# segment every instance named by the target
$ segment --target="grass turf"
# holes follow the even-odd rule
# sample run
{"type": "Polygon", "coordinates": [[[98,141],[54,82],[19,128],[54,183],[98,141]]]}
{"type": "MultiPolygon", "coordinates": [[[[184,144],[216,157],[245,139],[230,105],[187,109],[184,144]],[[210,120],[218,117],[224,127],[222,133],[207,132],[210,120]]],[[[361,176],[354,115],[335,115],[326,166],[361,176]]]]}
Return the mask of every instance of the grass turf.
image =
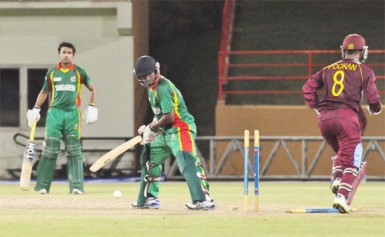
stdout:
{"type": "Polygon", "coordinates": [[[184,203],[190,201],[187,185],[183,182],[163,182],[161,188],[161,208],[157,210],[139,210],[130,208],[130,203],[135,201],[139,185],[135,183],[112,182],[108,183],[86,183],[86,195],[69,195],[67,183],[53,183],[50,195],[40,195],[33,191],[20,191],[17,183],[4,183],[0,185],[0,237],[25,236],[163,236],[299,236],[385,236],[385,185],[381,183],[370,182],[361,184],[351,207],[362,208],[357,212],[348,215],[335,213],[323,214],[288,214],[286,210],[296,208],[307,208],[330,207],[333,198],[327,182],[262,182],[260,186],[260,212],[252,211],[253,195],[252,188],[250,183],[249,206],[249,211],[243,211],[243,182],[211,182],[211,192],[216,204],[216,209],[212,211],[190,211],[184,208],[184,203]],[[121,190],[124,195],[118,199],[113,198],[111,193],[115,190],[121,190]]]}

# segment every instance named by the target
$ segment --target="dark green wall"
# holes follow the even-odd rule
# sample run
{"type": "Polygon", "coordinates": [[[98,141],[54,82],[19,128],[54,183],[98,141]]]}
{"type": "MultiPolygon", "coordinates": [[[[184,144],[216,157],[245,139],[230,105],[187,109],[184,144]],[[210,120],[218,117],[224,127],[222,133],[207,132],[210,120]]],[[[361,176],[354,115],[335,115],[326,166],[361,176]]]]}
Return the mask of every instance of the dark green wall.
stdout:
{"type": "MultiPolygon", "coordinates": [[[[232,49],[236,50],[285,49],[338,49],[345,35],[352,33],[361,33],[366,39],[367,43],[371,49],[384,49],[385,28],[384,19],[384,1],[288,1],[251,1],[236,1],[233,42],[232,49]]],[[[215,135],[215,108],[217,100],[217,62],[220,39],[223,1],[150,1],[150,53],[160,62],[163,74],[173,81],[181,91],[184,96],[190,111],[195,117],[197,122],[199,135],[215,135]]]]}

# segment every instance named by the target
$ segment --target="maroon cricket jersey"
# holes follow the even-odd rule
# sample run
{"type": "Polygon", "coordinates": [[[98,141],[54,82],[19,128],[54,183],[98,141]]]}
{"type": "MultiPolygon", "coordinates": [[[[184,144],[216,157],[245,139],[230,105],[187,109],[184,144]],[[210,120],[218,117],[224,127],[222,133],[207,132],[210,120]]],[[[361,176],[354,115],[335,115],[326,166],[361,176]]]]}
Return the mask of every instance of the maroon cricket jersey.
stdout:
{"type": "Polygon", "coordinates": [[[365,95],[368,105],[379,105],[381,101],[377,90],[375,74],[371,68],[357,61],[349,59],[344,59],[325,67],[313,75],[308,80],[304,85],[302,89],[307,105],[311,108],[315,108],[319,111],[349,108],[358,113],[362,96],[365,95]],[[322,89],[323,96],[320,100],[317,94],[317,91],[322,89]]]}

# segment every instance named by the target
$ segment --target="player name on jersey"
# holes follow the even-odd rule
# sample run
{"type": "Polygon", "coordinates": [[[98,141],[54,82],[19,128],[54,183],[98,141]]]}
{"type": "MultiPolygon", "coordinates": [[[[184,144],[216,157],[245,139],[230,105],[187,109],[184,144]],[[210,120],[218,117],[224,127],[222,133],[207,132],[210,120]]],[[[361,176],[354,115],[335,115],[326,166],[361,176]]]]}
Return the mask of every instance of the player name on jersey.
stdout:
{"type": "Polygon", "coordinates": [[[75,91],[76,87],[73,85],[55,85],[55,90],[58,91],[75,91]]]}
{"type": "Polygon", "coordinates": [[[335,63],[330,65],[326,68],[328,69],[341,70],[344,70],[342,69],[354,71],[357,69],[358,64],[352,63],[335,63]]]}

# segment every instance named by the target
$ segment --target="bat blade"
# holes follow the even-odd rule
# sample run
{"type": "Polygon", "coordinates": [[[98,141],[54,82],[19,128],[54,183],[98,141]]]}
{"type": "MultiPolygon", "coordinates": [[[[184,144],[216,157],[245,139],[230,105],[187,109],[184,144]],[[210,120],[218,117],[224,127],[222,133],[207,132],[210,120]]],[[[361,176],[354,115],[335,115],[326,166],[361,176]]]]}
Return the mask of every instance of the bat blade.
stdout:
{"type": "Polygon", "coordinates": [[[90,168],[90,172],[95,172],[102,168],[103,167],[123,153],[129,149],[133,147],[142,141],[142,137],[139,135],[122,144],[105,154],[96,161],[95,162],[90,168]]]}
{"type": "Polygon", "coordinates": [[[363,162],[358,174],[352,186],[352,191],[351,191],[347,201],[347,204],[350,205],[352,203],[353,199],[358,187],[361,182],[361,181],[365,174],[367,166],[367,161],[363,162]]]}
{"type": "Polygon", "coordinates": [[[20,178],[20,189],[26,191],[30,190],[29,189],[31,177],[32,172],[33,162],[25,161],[23,161],[22,166],[22,168],[20,178]]]}
{"type": "Polygon", "coordinates": [[[28,191],[29,189],[31,178],[33,163],[35,156],[36,147],[36,143],[34,141],[35,132],[36,128],[37,121],[35,121],[31,129],[30,137],[26,145],[26,147],[23,160],[21,169],[20,182],[19,186],[21,190],[28,191]]]}

